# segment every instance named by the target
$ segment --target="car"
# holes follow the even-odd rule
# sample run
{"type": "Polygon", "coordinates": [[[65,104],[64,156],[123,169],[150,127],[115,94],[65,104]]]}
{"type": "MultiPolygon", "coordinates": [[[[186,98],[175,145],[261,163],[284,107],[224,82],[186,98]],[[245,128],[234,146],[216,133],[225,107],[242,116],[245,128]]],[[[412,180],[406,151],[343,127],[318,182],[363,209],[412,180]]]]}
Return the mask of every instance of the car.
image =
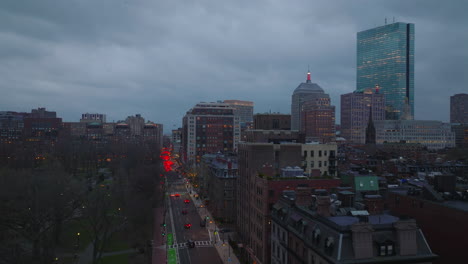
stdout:
{"type": "Polygon", "coordinates": [[[185,203],[187,204],[191,202],[190,201],[189,199],[185,199],[184,202],[185,203]]]}
{"type": "Polygon", "coordinates": [[[188,223],[184,225],[185,230],[186,229],[190,229],[191,228],[191,224],[189,223],[188,223]]]}
{"type": "Polygon", "coordinates": [[[175,197],[180,197],[180,195],[181,194],[177,193],[176,192],[175,197]]]}
{"type": "Polygon", "coordinates": [[[187,215],[188,211],[187,213],[187,210],[182,210],[182,214],[185,215],[187,215]]]}
{"type": "Polygon", "coordinates": [[[188,241],[187,239],[187,246],[190,248],[194,248],[195,246],[195,242],[194,241],[189,239],[188,241]]]}

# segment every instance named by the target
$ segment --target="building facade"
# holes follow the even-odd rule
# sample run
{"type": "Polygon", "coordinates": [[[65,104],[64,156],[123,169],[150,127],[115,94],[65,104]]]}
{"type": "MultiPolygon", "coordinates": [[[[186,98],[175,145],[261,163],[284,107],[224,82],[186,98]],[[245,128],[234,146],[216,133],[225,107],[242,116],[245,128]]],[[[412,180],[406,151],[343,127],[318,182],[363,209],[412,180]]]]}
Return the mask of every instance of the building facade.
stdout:
{"type": "Polygon", "coordinates": [[[142,131],[145,124],[145,119],[139,114],[134,115],[136,116],[128,116],[125,121],[125,123],[127,123],[129,125],[132,137],[133,136],[138,136],[142,135],[142,131]]]}
{"type": "Polygon", "coordinates": [[[452,130],[450,124],[444,123],[440,121],[418,120],[382,120],[374,122],[376,133],[376,143],[380,144],[396,142],[419,143],[429,149],[437,149],[450,148],[455,146],[455,134],[452,130]]]}
{"type": "Polygon", "coordinates": [[[280,144],[268,143],[240,143],[238,155],[239,169],[239,175],[237,189],[237,227],[240,239],[244,245],[245,253],[249,263],[271,263],[270,259],[271,255],[270,241],[271,237],[271,210],[274,203],[276,203],[283,190],[304,186],[316,189],[333,189],[338,187],[341,181],[338,179],[314,179],[304,176],[304,171],[301,167],[303,163],[302,148],[304,144],[294,143],[284,143],[280,144]]]}
{"type": "Polygon", "coordinates": [[[328,143],[326,144],[302,144],[303,162],[303,168],[306,174],[307,175],[314,178],[323,176],[336,177],[337,173],[336,165],[337,143],[328,143]]]}
{"type": "Polygon", "coordinates": [[[254,103],[250,101],[234,100],[224,100],[224,104],[225,103],[229,105],[236,110],[233,111],[235,115],[239,116],[240,120],[239,119],[240,123],[245,124],[253,122],[254,103]]]}
{"type": "Polygon", "coordinates": [[[317,84],[311,82],[311,74],[309,71],[307,74],[307,78],[305,83],[301,83],[294,91],[292,96],[291,109],[291,130],[301,130],[302,118],[301,112],[303,103],[309,100],[324,98],[328,98],[329,100],[329,95],[324,93],[324,90],[317,84]]]}
{"type": "Polygon", "coordinates": [[[430,263],[437,257],[426,242],[423,234],[413,219],[404,219],[378,211],[373,213],[367,211],[341,206],[341,201],[322,192],[312,192],[306,188],[299,188],[295,191],[285,191],[272,210],[271,254],[272,264],[289,264],[344,263],[430,263]]]}
{"type": "Polygon", "coordinates": [[[366,127],[368,123],[370,109],[372,109],[372,117],[373,121],[380,120],[385,120],[385,102],[384,95],[380,93],[378,87],[374,89],[367,89],[362,92],[355,92],[341,95],[341,136],[345,138],[348,142],[361,144],[365,144],[366,127]]]}
{"type": "Polygon", "coordinates": [[[336,137],[335,132],[335,106],[330,105],[330,99],[327,94],[327,97],[314,98],[310,98],[302,104],[301,113],[301,125],[300,131],[305,134],[306,141],[329,142],[335,141],[336,137]]]}
{"type": "Polygon", "coordinates": [[[80,120],[80,122],[95,122],[106,123],[106,116],[105,114],[93,113],[84,113],[86,114],[82,114],[82,116],[80,120]]]}
{"type": "Polygon", "coordinates": [[[468,122],[468,94],[456,94],[450,97],[450,122],[452,123],[456,123],[467,124],[468,122]]]}
{"type": "Polygon", "coordinates": [[[190,164],[199,163],[203,155],[211,153],[228,153],[237,151],[237,145],[240,139],[240,120],[239,116],[234,115],[234,109],[227,104],[223,103],[207,103],[201,102],[187,112],[183,119],[182,146],[183,149],[184,161],[190,164]]]}
{"type": "Polygon", "coordinates": [[[237,158],[234,156],[230,156],[219,154],[207,154],[202,157],[202,171],[201,176],[203,179],[200,183],[201,194],[207,197],[208,204],[208,208],[214,218],[219,219],[226,223],[235,223],[237,211],[236,208],[236,199],[235,199],[238,174],[237,158]]]}
{"type": "Polygon", "coordinates": [[[468,123],[460,124],[462,123],[451,123],[452,131],[453,131],[455,135],[455,146],[459,148],[468,148],[468,123]]]}
{"type": "Polygon", "coordinates": [[[414,28],[414,24],[397,22],[363,31],[357,33],[357,91],[361,92],[367,89],[372,88],[376,85],[380,85],[381,93],[385,95],[386,111],[386,115],[385,119],[392,120],[399,120],[404,119],[409,120],[414,118],[414,41],[415,37],[414,28]]]}
{"type": "Polygon", "coordinates": [[[16,141],[20,141],[23,139],[24,117],[30,115],[27,113],[19,113],[11,111],[0,111],[0,143],[7,143],[9,144],[16,141]]]}
{"type": "Polygon", "coordinates": [[[291,115],[289,114],[271,113],[266,113],[264,114],[255,114],[254,117],[254,128],[252,129],[261,130],[290,130],[291,128],[291,115]]]}

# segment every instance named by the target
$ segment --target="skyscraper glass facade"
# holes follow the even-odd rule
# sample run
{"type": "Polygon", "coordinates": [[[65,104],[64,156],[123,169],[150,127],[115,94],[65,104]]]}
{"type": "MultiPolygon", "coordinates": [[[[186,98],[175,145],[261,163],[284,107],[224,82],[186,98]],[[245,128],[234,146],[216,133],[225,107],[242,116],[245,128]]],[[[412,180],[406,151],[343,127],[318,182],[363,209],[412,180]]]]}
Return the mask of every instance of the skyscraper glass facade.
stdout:
{"type": "Polygon", "coordinates": [[[377,84],[380,88],[380,93],[384,93],[386,104],[386,118],[391,120],[410,119],[414,119],[414,24],[398,22],[367,30],[358,32],[357,37],[357,91],[361,92],[366,89],[375,87],[377,84]]]}

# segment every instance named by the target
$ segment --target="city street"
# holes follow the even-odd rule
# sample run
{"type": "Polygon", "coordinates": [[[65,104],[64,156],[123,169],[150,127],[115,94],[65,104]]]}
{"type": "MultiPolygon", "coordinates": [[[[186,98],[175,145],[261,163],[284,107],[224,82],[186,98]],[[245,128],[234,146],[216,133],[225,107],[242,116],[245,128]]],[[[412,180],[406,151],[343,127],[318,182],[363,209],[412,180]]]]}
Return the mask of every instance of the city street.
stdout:
{"type": "Polygon", "coordinates": [[[174,240],[173,246],[169,245],[168,249],[174,248],[177,252],[180,264],[202,263],[219,264],[223,263],[216,249],[213,245],[216,239],[213,232],[209,233],[207,229],[211,226],[208,222],[206,227],[199,226],[202,220],[198,210],[207,210],[204,208],[196,208],[194,203],[187,191],[186,185],[183,179],[179,178],[176,173],[172,172],[167,173],[167,192],[169,195],[169,209],[166,218],[166,222],[168,225],[167,232],[173,234],[174,240]],[[196,246],[189,248],[187,244],[187,240],[192,240],[196,246]],[[191,228],[186,228],[189,224],[191,228]]]}

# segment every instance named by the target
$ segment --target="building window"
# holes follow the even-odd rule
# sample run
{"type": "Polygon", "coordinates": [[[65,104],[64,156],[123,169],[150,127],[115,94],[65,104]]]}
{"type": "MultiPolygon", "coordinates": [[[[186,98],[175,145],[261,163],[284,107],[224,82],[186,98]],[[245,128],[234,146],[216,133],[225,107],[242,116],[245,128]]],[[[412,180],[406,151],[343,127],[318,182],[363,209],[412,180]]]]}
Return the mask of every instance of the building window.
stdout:
{"type": "Polygon", "coordinates": [[[311,168],[314,168],[314,161],[311,161],[310,164],[311,168]]]}
{"type": "Polygon", "coordinates": [[[385,245],[381,245],[380,248],[380,256],[385,256],[386,254],[386,249],[385,245]]]}
{"type": "Polygon", "coordinates": [[[307,158],[307,150],[305,150],[303,155],[305,159],[306,156],[307,158]]]}
{"type": "Polygon", "coordinates": [[[393,255],[393,245],[387,245],[387,255],[393,255]]]}
{"type": "Polygon", "coordinates": [[[318,165],[319,168],[322,167],[322,161],[320,161],[319,160],[318,165]]]}
{"type": "Polygon", "coordinates": [[[310,152],[310,156],[313,157],[314,157],[314,150],[311,150],[310,152]]]}
{"type": "Polygon", "coordinates": [[[318,156],[321,157],[322,157],[322,151],[320,149],[318,152],[318,156]]]}
{"type": "Polygon", "coordinates": [[[324,151],[324,156],[327,156],[327,150],[324,151]]]}

